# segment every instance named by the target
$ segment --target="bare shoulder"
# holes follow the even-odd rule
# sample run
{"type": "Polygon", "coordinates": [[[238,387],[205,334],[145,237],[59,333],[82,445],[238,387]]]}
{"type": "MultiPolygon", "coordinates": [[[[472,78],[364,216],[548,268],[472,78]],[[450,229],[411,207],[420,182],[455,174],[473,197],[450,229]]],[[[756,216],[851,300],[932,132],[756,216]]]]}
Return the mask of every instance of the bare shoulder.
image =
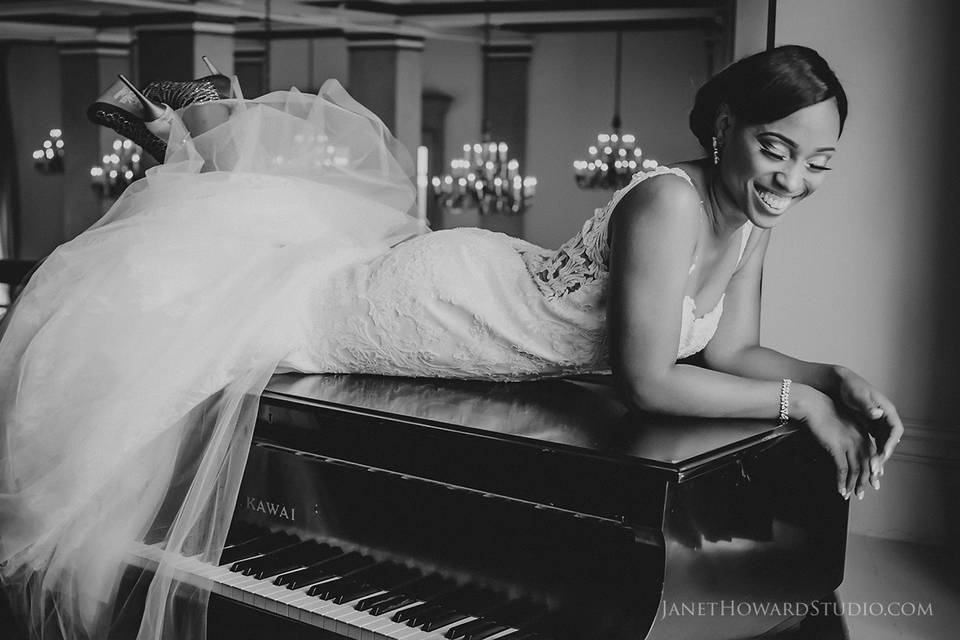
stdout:
{"type": "Polygon", "coordinates": [[[700,198],[696,189],[683,177],[670,173],[665,173],[660,175],[650,177],[630,189],[617,204],[611,214],[610,222],[611,234],[622,233],[631,234],[633,229],[640,227],[654,227],[662,232],[681,233],[685,235],[695,232],[702,216],[700,198]]]}

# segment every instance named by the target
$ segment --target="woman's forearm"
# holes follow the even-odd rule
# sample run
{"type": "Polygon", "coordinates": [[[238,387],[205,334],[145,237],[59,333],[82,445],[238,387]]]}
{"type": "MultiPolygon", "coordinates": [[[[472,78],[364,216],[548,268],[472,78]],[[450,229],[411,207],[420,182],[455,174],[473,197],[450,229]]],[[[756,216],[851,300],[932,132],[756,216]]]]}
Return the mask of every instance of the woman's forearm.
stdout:
{"type": "Polygon", "coordinates": [[[801,360],[760,345],[755,345],[740,350],[720,364],[708,363],[715,370],[734,375],[763,380],[781,380],[788,377],[795,383],[808,385],[831,397],[835,396],[838,391],[844,370],[843,366],[801,360]]]}
{"type": "MultiPolygon", "coordinates": [[[[730,417],[768,419],[777,419],[780,414],[781,379],[757,379],[685,364],[678,364],[656,379],[625,381],[625,391],[631,404],[645,410],[668,414],[719,418],[730,417]]],[[[814,387],[803,382],[792,385],[789,400],[789,417],[804,419],[811,416],[827,397],[814,387]]]]}

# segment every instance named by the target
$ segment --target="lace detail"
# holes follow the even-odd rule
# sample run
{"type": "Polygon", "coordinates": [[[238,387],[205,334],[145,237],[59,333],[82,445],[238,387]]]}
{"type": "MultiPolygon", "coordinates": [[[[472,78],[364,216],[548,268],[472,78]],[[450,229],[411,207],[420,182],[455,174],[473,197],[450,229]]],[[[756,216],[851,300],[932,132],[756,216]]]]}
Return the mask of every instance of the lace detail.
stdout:
{"type": "Polygon", "coordinates": [[[652,170],[636,172],[629,184],[616,191],[610,201],[605,205],[596,209],[593,216],[585,221],[579,233],[566,242],[554,252],[528,253],[523,255],[526,265],[541,291],[549,298],[563,297],[605,277],[608,269],[609,250],[608,241],[608,223],[610,214],[622,198],[633,187],[649,178],[666,174],[672,174],[683,178],[693,186],[692,180],[682,169],[659,166],[652,170]]]}
{"type": "MultiPolygon", "coordinates": [[[[566,303],[585,309],[604,310],[605,286],[609,263],[608,231],[610,214],[630,189],[649,178],[670,173],[684,179],[693,187],[693,182],[687,173],[678,168],[660,166],[652,170],[635,173],[630,183],[616,192],[607,204],[595,210],[594,215],[584,223],[579,233],[566,242],[557,251],[548,251],[537,247],[521,252],[528,271],[542,294],[555,304],[566,303]]],[[[700,317],[695,316],[695,300],[687,295],[683,301],[678,359],[686,358],[702,350],[714,335],[722,315],[724,294],[715,307],[700,317]]],[[[751,225],[747,222],[742,231],[739,261],[743,255],[751,225]]],[[[696,263],[690,266],[689,274],[693,272],[696,263]]]]}

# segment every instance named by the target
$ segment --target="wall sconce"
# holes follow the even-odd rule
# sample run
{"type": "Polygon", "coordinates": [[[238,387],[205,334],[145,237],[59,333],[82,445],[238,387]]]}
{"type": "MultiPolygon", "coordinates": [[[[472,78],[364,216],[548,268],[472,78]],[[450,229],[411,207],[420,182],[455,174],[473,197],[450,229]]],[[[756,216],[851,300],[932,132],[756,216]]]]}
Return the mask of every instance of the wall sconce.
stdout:
{"type": "Polygon", "coordinates": [[[62,138],[62,131],[58,127],[50,130],[48,139],[44,140],[41,149],[38,149],[33,152],[34,166],[41,173],[46,174],[63,173],[64,169],[64,142],[62,138]]]}
{"type": "Polygon", "coordinates": [[[143,152],[141,147],[128,139],[115,139],[112,144],[112,153],[103,156],[99,165],[91,167],[90,171],[91,181],[91,187],[101,198],[108,199],[117,198],[131,184],[143,176],[144,172],[141,161],[143,152]]]}

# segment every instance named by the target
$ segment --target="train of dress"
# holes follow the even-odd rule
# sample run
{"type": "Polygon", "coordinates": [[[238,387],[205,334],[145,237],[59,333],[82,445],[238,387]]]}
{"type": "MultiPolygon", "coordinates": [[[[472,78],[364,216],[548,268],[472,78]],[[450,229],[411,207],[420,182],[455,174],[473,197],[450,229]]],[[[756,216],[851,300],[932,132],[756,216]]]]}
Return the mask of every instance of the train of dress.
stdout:
{"type": "Polygon", "coordinates": [[[81,235],[57,248],[42,264],[3,321],[0,365],[0,576],[16,607],[29,613],[35,634],[72,639],[106,637],[128,548],[158,533],[167,555],[150,584],[139,640],[200,638],[204,631],[205,595],[185,591],[173,578],[173,562],[181,553],[215,561],[222,549],[252,434],[259,394],[275,370],[304,340],[317,287],[426,229],[407,213],[415,202],[410,158],[378,119],[331,80],[315,96],[292,91],[228,103],[233,113],[227,122],[193,139],[176,121],[166,163],[129,188],[104,217],[81,235]]]}

